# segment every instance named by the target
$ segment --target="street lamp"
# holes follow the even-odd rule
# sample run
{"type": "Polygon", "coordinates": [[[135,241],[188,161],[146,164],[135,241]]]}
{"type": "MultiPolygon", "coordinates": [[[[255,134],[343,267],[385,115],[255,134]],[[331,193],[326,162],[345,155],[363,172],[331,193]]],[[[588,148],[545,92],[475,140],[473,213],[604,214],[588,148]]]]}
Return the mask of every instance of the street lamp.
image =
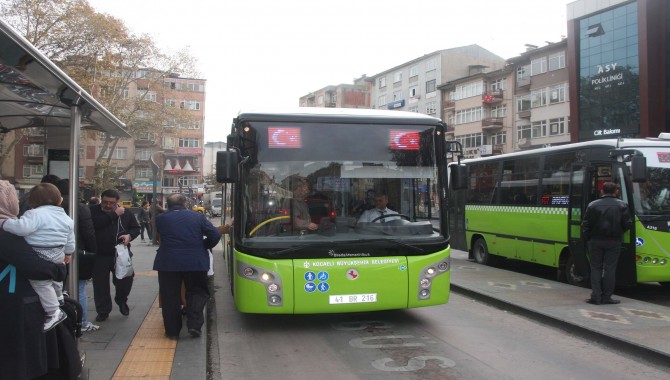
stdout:
{"type": "Polygon", "coordinates": [[[151,153],[150,158],[152,166],[152,193],[151,214],[151,218],[152,244],[155,245],[157,244],[157,237],[155,220],[156,216],[157,188],[157,175],[159,167],[154,158],[155,154],[159,153],[163,154],[165,151],[155,151],[151,153]]]}

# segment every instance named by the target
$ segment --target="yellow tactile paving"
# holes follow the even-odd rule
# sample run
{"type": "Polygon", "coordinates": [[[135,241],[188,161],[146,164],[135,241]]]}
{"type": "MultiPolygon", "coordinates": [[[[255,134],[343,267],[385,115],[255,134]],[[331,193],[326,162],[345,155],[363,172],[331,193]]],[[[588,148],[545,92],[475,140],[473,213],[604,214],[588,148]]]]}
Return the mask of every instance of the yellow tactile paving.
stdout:
{"type": "Polygon", "coordinates": [[[158,297],[156,299],[130,345],[130,346],[116,370],[112,379],[123,380],[138,379],[149,380],[147,379],[165,380],[169,380],[172,369],[173,360],[177,342],[164,337],[164,330],[161,312],[158,303],[158,297]]]}

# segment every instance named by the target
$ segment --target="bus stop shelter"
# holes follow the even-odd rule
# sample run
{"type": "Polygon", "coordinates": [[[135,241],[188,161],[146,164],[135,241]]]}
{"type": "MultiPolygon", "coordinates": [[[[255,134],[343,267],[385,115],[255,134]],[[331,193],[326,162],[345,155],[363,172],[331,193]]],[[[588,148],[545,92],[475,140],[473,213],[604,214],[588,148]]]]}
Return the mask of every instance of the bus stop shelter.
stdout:
{"type": "MultiPolygon", "coordinates": [[[[77,224],[77,214],[79,174],[79,142],[82,128],[105,132],[113,136],[130,137],[125,129],[125,125],[112,114],[13,28],[0,18],[0,134],[24,128],[44,128],[47,134],[58,127],[61,134],[69,132],[69,174],[69,214],[77,224]]],[[[72,297],[77,299],[78,261],[74,254],[70,266],[70,275],[66,287],[72,297]]]]}

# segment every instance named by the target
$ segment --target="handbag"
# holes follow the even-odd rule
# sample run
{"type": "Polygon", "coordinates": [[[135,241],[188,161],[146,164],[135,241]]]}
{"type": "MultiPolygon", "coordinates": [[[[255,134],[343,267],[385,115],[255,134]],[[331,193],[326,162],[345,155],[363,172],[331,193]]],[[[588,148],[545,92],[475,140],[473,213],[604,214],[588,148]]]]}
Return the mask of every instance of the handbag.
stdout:
{"type": "Polygon", "coordinates": [[[88,280],[92,278],[92,274],[95,258],[96,256],[94,252],[87,251],[82,249],[78,249],[77,253],[78,261],[78,278],[81,280],[88,280]]]}
{"type": "MultiPolygon", "coordinates": [[[[123,279],[134,275],[134,271],[132,263],[132,259],[130,251],[128,247],[122,243],[116,244],[115,277],[118,279],[123,279]]],[[[117,228],[117,237],[119,232],[122,228],[120,219],[119,217],[117,228]]]]}

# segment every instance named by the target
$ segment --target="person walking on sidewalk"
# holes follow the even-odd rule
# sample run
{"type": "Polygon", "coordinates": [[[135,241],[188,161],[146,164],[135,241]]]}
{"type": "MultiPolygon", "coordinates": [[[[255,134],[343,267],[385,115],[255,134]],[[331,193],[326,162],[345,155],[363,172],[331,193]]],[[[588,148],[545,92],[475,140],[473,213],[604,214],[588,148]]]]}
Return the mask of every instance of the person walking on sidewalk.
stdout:
{"type": "Polygon", "coordinates": [[[110,290],[110,272],[112,276],[112,282],[115,287],[115,295],[114,299],[117,304],[122,315],[128,316],[130,311],[127,302],[132,287],[134,275],[121,279],[115,277],[114,272],[116,253],[116,245],[122,243],[130,249],[130,242],[139,235],[140,227],[134,215],[118,204],[119,194],[116,190],[110,189],[104,191],[101,195],[101,203],[90,207],[91,215],[95,229],[97,247],[97,251],[93,269],[93,285],[95,306],[97,312],[96,321],[101,322],[107,319],[112,309],[110,290]]]}
{"type": "Polygon", "coordinates": [[[143,201],[138,215],[138,219],[140,223],[140,232],[141,242],[145,242],[144,235],[146,229],[148,239],[151,241],[152,239],[152,231],[150,222],[149,211],[149,204],[147,201],[143,201]]]}
{"type": "Polygon", "coordinates": [[[207,274],[210,264],[208,250],[217,245],[222,235],[202,213],[192,211],[186,208],[186,198],[181,194],[171,194],[167,199],[168,210],[156,217],[156,233],[160,240],[153,267],[158,273],[159,290],[165,334],[169,338],[174,339],[178,338],[182,325],[181,298],[181,288],[183,283],[185,287],[186,304],[185,309],[188,331],[191,336],[196,337],[201,336],[201,329],[204,323],[204,309],[209,297],[207,274]]]}
{"type": "Polygon", "coordinates": [[[591,284],[592,291],[591,296],[586,302],[592,304],[617,304],[621,301],[611,298],[615,287],[615,279],[617,263],[620,253],[623,234],[630,228],[631,221],[628,204],[617,198],[619,191],[618,185],[612,182],[604,182],[602,189],[602,197],[590,203],[586,209],[582,224],[582,231],[588,243],[588,249],[590,254],[591,284]]]}

